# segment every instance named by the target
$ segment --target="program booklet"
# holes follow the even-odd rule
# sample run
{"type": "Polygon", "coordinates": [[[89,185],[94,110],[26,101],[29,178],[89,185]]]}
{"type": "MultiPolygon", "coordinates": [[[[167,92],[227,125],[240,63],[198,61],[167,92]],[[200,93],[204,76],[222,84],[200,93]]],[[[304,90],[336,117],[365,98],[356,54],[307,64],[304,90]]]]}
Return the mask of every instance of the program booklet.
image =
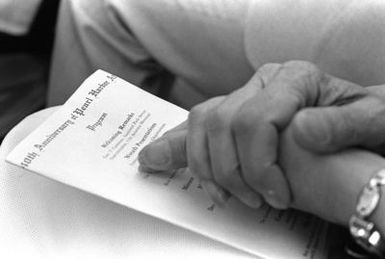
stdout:
{"type": "Polygon", "coordinates": [[[313,216],[293,210],[276,210],[266,205],[258,209],[251,209],[231,197],[226,208],[219,208],[212,203],[194,175],[190,175],[187,170],[178,170],[166,173],[152,174],[138,171],[137,155],[144,146],[159,137],[164,133],[187,119],[188,112],[170,103],[150,94],[110,73],[98,70],[85,81],[65,104],[17,146],[7,157],[7,161],[24,169],[47,177],[106,199],[216,240],[264,259],[287,258],[327,258],[328,249],[326,239],[327,223],[313,216]]]}

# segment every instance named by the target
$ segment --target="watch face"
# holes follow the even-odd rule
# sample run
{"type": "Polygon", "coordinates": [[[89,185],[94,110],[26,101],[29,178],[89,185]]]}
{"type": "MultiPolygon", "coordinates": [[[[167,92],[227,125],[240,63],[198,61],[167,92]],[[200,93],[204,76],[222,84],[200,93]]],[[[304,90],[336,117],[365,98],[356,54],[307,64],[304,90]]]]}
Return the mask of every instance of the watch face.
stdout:
{"type": "MultiPolygon", "coordinates": [[[[376,228],[374,224],[366,219],[374,212],[378,205],[381,197],[381,186],[385,184],[385,170],[383,169],[370,179],[369,183],[365,186],[359,196],[356,208],[356,215],[351,216],[349,223],[349,230],[356,243],[369,253],[382,254],[385,246],[380,233],[376,228]]],[[[367,255],[365,253],[361,255],[356,249],[352,249],[353,246],[349,246],[345,250],[356,257],[352,258],[373,258],[373,256],[367,255]]]]}
{"type": "Polygon", "coordinates": [[[359,197],[357,205],[356,210],[359,216],[364,218],[370,216],[373,212],[377,206],[380,198],[380,190],[378,186],[374,186],[370,188],[366,187],[362,190],[362,191],[359,197]]]}

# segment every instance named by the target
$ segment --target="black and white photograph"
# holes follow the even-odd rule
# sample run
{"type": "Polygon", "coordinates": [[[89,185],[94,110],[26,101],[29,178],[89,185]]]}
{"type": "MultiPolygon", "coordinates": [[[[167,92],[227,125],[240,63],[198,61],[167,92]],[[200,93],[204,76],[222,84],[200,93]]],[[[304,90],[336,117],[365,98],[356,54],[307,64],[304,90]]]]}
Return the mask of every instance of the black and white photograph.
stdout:
{"type": "Polygon", "coordinates": [[[0,0],[0,258],[9,259],[132,259],[382,259],[385,255],[385,0],[0,0]]]}

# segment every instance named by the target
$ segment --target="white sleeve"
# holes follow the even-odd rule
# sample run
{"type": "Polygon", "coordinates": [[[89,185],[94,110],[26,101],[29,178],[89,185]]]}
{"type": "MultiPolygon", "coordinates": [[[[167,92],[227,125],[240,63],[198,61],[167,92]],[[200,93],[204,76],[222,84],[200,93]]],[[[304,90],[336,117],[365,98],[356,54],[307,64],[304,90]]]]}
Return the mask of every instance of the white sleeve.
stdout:
{"type": "Polygon", "coordinates": [[[246,50],[248,58],[255,68],[265,63],[272,62],[281,63],[290,60],[305,60],[315,63],[323,70],[334,75],[362,85],[384,84],[385,80],[385,26],[385,2],[381,0],[366,1],[356,0],[327,0],[323,1],[315,0],[302,1],[294,0],[273,0],[271,1],[254,1],[249,13],[248,21],[246,27],[246,50]]]}

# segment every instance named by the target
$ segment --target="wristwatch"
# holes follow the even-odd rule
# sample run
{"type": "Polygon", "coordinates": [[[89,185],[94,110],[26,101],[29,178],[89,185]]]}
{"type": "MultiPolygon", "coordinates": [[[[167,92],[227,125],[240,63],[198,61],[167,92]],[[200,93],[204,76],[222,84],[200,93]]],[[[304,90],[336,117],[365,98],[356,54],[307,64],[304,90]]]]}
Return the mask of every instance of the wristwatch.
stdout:
{"type": "Polygon", "coordinates": [[[375,174],[364,187],[359,195],[355,212],[351,217],[349,223],[349,227],[351,235],[358,245],[359,245],[367,251],[380,257],[381,258],[385,258],[385,242],[384,238],[373,222],[371,222],[369,218],[377,208],[381,198],[381,187],[385,185],[385,169],[382,169],[375,174]]]}

